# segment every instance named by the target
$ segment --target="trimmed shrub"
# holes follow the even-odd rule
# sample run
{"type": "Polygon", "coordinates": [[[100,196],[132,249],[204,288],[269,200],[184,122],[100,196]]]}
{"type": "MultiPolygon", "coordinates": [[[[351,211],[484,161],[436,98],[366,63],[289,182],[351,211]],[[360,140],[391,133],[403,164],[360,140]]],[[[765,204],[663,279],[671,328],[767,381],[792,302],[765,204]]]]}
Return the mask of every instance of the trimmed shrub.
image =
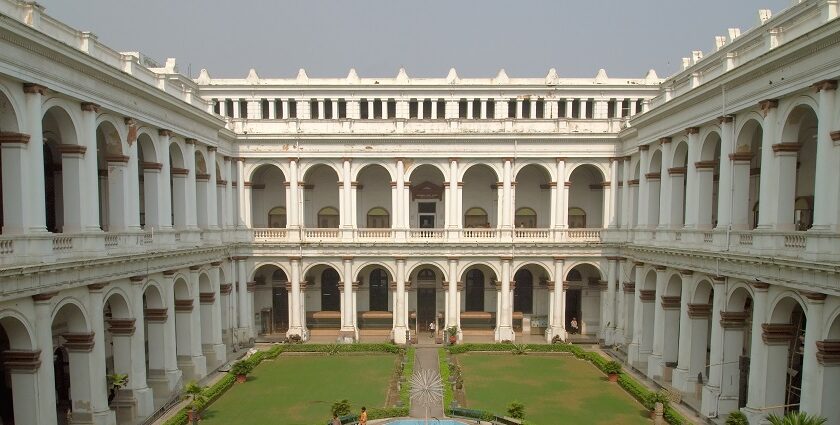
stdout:
{"type": "Polygon", "coordinates": [[[517,419],[524,419],[525,415],[525,405],[517,401],[515,401],[510,403],[507,409],[507,412],[510,417],[517,419]]]}

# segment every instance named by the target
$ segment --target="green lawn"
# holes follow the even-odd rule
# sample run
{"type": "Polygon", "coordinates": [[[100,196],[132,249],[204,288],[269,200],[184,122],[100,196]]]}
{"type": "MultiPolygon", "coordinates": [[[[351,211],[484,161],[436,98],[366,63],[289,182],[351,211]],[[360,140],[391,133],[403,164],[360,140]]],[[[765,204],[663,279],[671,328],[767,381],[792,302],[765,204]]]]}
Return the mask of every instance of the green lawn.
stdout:
{"type": "Polygon", "coordinates": [[[532,353],[525,355],[467,353],[456,356],[461,364],[468,409],[472,408],[504,414],[510,401],[519,401],[525,405],[525,419],[541,425],[565,424],[650,424],[649,413],[617,384],[608,382],[603,374],[587,361],[564,355],[541,355],[532,353]]]}
{"type": "Polygon", "coordinates": [[[393,371],[395,355],[377,354],[324,356],[318,355],[280,355],[274,360],[267,360],[255,368],[245,384],[236,384],[205,411],[203,425],[254,424],[266,425],[275,424],[301,424],[310,425],[327,422],[330,418],[330,408],[334,402],[343,399],[349,400],[355,413],[363,406],[372,407],[384,407],[388,383],[393,371]]]}

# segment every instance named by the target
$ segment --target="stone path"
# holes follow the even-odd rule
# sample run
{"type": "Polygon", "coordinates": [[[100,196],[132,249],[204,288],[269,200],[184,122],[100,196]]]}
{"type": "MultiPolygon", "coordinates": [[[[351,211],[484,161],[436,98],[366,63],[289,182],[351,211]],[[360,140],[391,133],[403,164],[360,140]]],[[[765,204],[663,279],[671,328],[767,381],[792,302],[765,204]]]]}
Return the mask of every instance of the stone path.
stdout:
{"type": "MultiPolygon", "coordinates": [[[[414,371],[431,370],[439,374],[438,345],[416,345],[414,371]]],[[[428,406],[423,403],[419,403],[412,401],[410,407],[410,416],[414,418],[424,418],[427,413],[427,406],[429,418],[444,418],[443,402],[428,406]]]]}

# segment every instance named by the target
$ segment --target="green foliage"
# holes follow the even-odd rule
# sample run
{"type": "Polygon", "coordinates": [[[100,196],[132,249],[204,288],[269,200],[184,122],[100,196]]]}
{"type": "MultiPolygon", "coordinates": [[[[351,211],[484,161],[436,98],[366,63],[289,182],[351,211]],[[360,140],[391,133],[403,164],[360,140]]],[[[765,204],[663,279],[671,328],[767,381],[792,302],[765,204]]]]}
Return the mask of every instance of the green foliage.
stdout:
{"type": "Polygon", "coordinates": [[[410,380],[413,374],[415,359],[415,348],[412,347],[407,350],[406,355],[405,365],[402,373],[400,391],[400,398],[402,406],[407,409],[410,405],[410,396],[411,382],[410,380]]]}
{"type": "Polygon", "coordinates": [[[728,416],[725,423],[727,425],[749,425],[748,419],[747,419],[746,415],[739,411],[732,411],[728,416]]]}
{"type": "Polygon", "coordinates": [[[608,374],[617,374],[621,372],[622,368],[621,364],[616,361],[607,361],[604,366],[603,371],[608,374]]]}
{"type": "Polygon", "coordinates": [[[252,371],[255,366],[253,363],[246,360],[242,360],[235,363],[231,366],[230,373],[237,375],[248,375],[252,371]]]}
{"type": "Polygon", "coordinates": [[[514,401],[509,404],[507,408],[507,414],[511,417],[517,419],[524,419],[525,415],[525,405],[517,401],[514,401]]]}
{"type": "Polygon", "coordinates": [[[661,392],[649,392],[648,396],[649,404],[654,405],[657,403],[661,403],[664,406],[668,405],[669,401],[667,395],[661,392]]]}
{"type": "Polygon", "coordinates": [[[349,415],[351,411],[351,405],[347,399],[344,399],[333,403],[331,410],[331,414],[341,416],[349,415]]]}
{"type": "Polygon", "coordinates": [[[523,355],[530,351],[527,344],[513,344],[513,348],[511,351],[512,354],[517,355],[523,355]]]}
{"type": "Polygon", "coordinates": [[[339,353],[340,347],[340,345],[338,344],[330,344],[327,349],[328,356],[329,355],[335,355],[335,354],[339,353]]]}
{"type": "Polygon", "coordinates": [[[447,351],[442,348],[438,350],[439,362],[439,368],[444,388],[443,404],[444,412],[448,412],[451,408],[452,403],[454,399],[454,394],[452,385],[449,381],[451,374],[447,358],[447,351]]]}
{"type": "Polygon", "coordinates": [[[377,419],[381,419],[397,417],[404,417],[409,415],[409,408],[406,406],[402,407],[388,408],[372,408],[368,409],[368,419],[372,420],[377,419]]]}
{"type": "Polygon", "coordinates": [[[118,390],[127,385],[128,381],[128,375],[124,374],[114,373],[116,374],[107,375],[107,381],[109,387],[114,388],[118,390]]]}
{"type": "Polygon", "coordinates": [[[828,419],[802,412],[789,412],[783,416],[779,416],[774,414],[769,415],[767,418],[771,425],[822,425],[826,423],[828,419]]]}

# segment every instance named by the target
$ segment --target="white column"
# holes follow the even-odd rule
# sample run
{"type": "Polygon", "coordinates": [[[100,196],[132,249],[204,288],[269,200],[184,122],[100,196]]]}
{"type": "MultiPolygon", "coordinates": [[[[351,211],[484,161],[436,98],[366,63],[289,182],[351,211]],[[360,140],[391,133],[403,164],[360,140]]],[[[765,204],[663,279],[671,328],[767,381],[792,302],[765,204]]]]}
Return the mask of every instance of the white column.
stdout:
{"type": "Polygon", "coordinates": [[[631,169],[631,160],[630,156],[626,156],[621,159],[624,161],[622,172],[621,201],[622,210],[620,213],[621,218],[620,221],[620,227],[623,229],[629,229],[632,221],[632,213],[631,190],[630,183],[632,170],[631,169]]]}
{"type": "MultiPolygon", "coordinates": [[[[76,385],[71,393],[74,405],[74,410],[81,405],[87,404],[88,411],[92,416],[93,424],[112,424],[116,422],[114,412],[108,407],[105,370],[105,356],[103,302],[103,284],[88,285],[89,293],[88,305],[90,318],[90,326],[92,334],[91,349],[81,349],[76,353],[68,347],[71,366],[71,382],[82,383],[80,390],[82,394],[87,393],[88,399],[83,396],[76,398],[76,385]],[[82,375],[73,379],[74,372],[82,375]],[[89,387],[83,384],[87,379],[89,387]]],[[[87,410],[81,407],[82,411],[87,410]]]]}
{"type": "MultiPolygon", "coordinates": [[[[34,337],[36,341],[36,346],[40,353],[38,357],[41,366],[37,369],[35,385],[38,397],[31,400],[35,406],[34,413],[40,419],[31,423],[50,425],[57,424],[56,412],[55,379],[53,360],[52,307],[50,300],[54,293],[42,294],[33,296],[35,316],[34,327],[34,337]]],[[[16,396],[15,402],[19,401],[16,396]]]]}
{"type": "Polygon", "coordinates": [[[648,227],[649,219],[649,208],[650,204],[649,200],[650,192],[650,186],[649,182],[645,176],[649,167],[650,154],[648,145],[643,145],[639,146],[640,162],[639,161],[640,168],[639,191],[638,201],[637,224],[639,228],[644,228],[648,227]]]}
{"type": "Polygon", "coordinates": [[[724,367],[730,365],[725,365],[724,352],[724,341],[723,314],[726,304],[726,278],[717,278],[712,281],[714,285],[713,303],[711,311],[711,332],[709,352],[709,370],[706,384],[703,389],[701,407],[701,413],[708,417],[715,417],[720,414],[718,398],[722,395],[721,389],[724,367]]]}
{"type": "Polygon", "coordinates": [[[695,286],[691,276],[693,272],[689,270],[680,270],[680,276],[682,281],[681,290],[679,320],[677,367],[673,370],[672,385],[684,392],[694,393],[694,385],[697,381],[697,373],[704,373],[706,362],[706,333],[708,326],[708,310],[698,304],[690,303],[691,289],[695,286]],[[698,352],[697,348],[703,348],[702,352],[698,352]]]}
{"type": "Polygon", "coordinates": [[[289,119],[290,117],[290,99],[286,99],[282,101],[282,119],[289,119]]]}
{"type": "Polygon", "coordinates": [[[404,163],[402,158],[397,158],[396,163],[396,176],[395,199],[395,209],[393,213],[394,219],[392,227],[400,229],[408,227],[408,222],[404,220],[407,213],[408,205],[407,200],[403,194],[405,187],[404,163]]]}
{"type": "Polygon", "coordinates": [[[448,301],[449,303],[446,310],[446,327],[460,327],[457,318],[458,311],[460,307],[457,303],[458,299],[457,296],[458,276],[457,272],[458,268],[458,258],[452,257],[448,259],[448,301]]]}
{"type": "Polygon", "coordinates": [[[480,102],[480,119],[487,119],[487,104],[488,100],[486,99],[481,99],[480,102]]]}
{"type": "Polygon", "coordinates": [[[620,178],[618,174],[618,163],[622,158],[615,157],[610,158],[611,174],[609,190],[609,210],[608,221],[604,221],[608,224],[608,228],[615,228],[619,227],[618,214],[618,201],[619,197],[618,182],[620,178]]]}
{"type": "Polygon", "coordinates": [[[588,99],[580,99],[580,106],[578,119],[579,118],[583,119],[586,118],[587,100],[588,99]]]}
{"type": "Polygon", "coordinates": [[[567,216],[567,208],[566,204],[567,198],[567,194],[565,170],[565,158],[558,157],[556,160],[556,180],[557,196],[555,200],[554,211],[555,216],[554,220],[555,224],[555,228],[562,229],[567,227],[567,223],[565,219],[567,216]]]}
{"type": "Polygon", "coordinates": [[[352,220],[350,216],[352,211],[351,181],[350,158],[344,158],[342,172],[342,184],[341,188],[343,196],[343,202],[340,209],[340,219],[342,228],[350,228],[352,220]]]}
{"type": "Polygon", "coordinates": [[[268,119],[277,119],[276,108],[276,99],[269,98],[268,101],[268,119]]]}
{"type": "Polygon", "coordinates": [[[249,319],[247,307],[247,284],[246,257],[232,257],[235,262],[236,272],[236,282],[235,289],[237,293],[238,309],[238,328],[248,328],[249,319]]]}
{"type": "Polygon", "coordinates": [[[458,162],[457,158],[449,158],[449,163],[450,167],[448,179],[449,179],[449,202],[447,202],[446,207],[449,212],[449,214],[446,219],[446,228],[457,228],[458,218],[462,213],[462,212],[458,210],[458,189],[457,184],[459,179],[458,176],[458,162]]]}
{"type": "Polygon", "coordinates": [[[137,419],[145,419],[154,412],[154,403],[152,390],[147,386],[145,336],[145,330],[143,318],[143,289],[144,277],[139,276],[131,279],[131,296],[129,300],[134,315],[133,322],[133,332],[129,333],[130,341],[130,369],[126,372],[130,377],[127,388],[131,390],[137,403],[137,419]]]}
{"type": "MultiPolygon", "coordinates": [[[[287,205],[287,215],[288,213],[287,227],[291,229],[300,227],[300,220],[298,215],[300,202],[299,199],[299,188],[298,165],[297,159],[293,158],[290,161],[290,179],[288,193],[289,191],[289,205],[287,205]]],[[[292,285],[296,284],[293,280],[292,285]]]]}
{"type": "Polygon", "coordinates": [[[708,202],[708,200],[699,200],[700,186],[700,182],[695,163],[699,161],[701,148],[700,144],[698,127],[691,127],[686,129],[686,133],[688,136],[688,159],[686,167],[686,182],[685,205],[685,220],[684,227],[689,229],[697,227],[698,221],[698,210],[700,206],[699,202],[708,202]]]}
{"type": "Polygon", "coordinates": [[[109,205],[108,210],[109,213],[108,226],[108,232],[120,232],[128,230],[129,201],[127,188],[129,179],[128,168],[129,157],[122,155],[110,155],[106,157],[108,172],[108,201],[109,205]]]}
{"type": "Polygon", "coordinates": [[[227,360],[226,347],[223,342],[222,337],[222,333],[223,325],[221,321],[221,291],[220,272],[221,260],[210,264],[209,276],[213,295],[213,299],[211,309],[211,316],[212,324],[210,342],[212,351],[214,355],[212,367],[214,369],[222,364],[227,360]]]}
{"type": "Polygon", "coordinates": [[[764,100],[758,104],[764,116],[762,124],[761,167],[759,190],[759,217],[758,228],[765,229],[771,229],[775,227],[776,221],[777,197],[776,188],[774,180],[778,178],[774,156],[773,145],[778,143],[776,135],[778,125],[777,120],[778,100],[764,100]]]}
{"type": "Polygon", "coordinates": [[[235,226],[237,221],[234,217],[234,197],[233,180],[235,177],[233,170],[234,164],[230,157],[226,156],[224,158],[223,166],[227,175],[224,194],[225,198],[224,206],[225,210],[225,225],[230,228],[235,226]]]}
{"type": "Polygon", "coordinates": [[[217,209],[217,181],[218,177],[216,174],[216,152],[217,148],[213,146],[207,146],[208,156],[208,166],[209,181],[207,184],[207,215],[208,227],[212,229],[220,228],[221,224],[219,220],[217,209]]]}
{"type": "Polygon", "coordinates": [[[647,376],[652,379],[661,379],[663,368],[663,353],[665,330],[665,313],[662,301],[666,284],[666,268],[663,266],[656,266],[656,295],[654,301],[654,327],[652,351],[648,359],[648,365],[647,376]]]}
{"type": "Polygon", "coordinates": [[[511,191],[512,183],[511,158],[504,158],[503,173],[503,178],[502,217],[502,229],[510,229],[513,227],[512,222],[513,218],[511,214],[513,208],[512,203],[512,189],[511,191]]]}
{"type": "MultiPolygon", "coordinates": [[[[27,149],[27,155],[22,156],[27,160],[19,166],[26,167],[20,174],[22,178],[20,183],[24,189],[21,198],[23,202],[20,208],[20,227],[22,232],[35,233],[46,233],[46,213],[42,190],[45,186],[43,162],[43,130],[42,126],[43,118],[42,103],[43,97],[46,93],[46,87],[35,84],[24,84],[26,120],[30,137],[27,149]]],[[[4,151],[4,163],[8,162],[4,151]]],[[[52,360],[42,363],[49,365],[52,360]]],[[[47,358],[52,359],[52,351],[47,358]]],[[[4,227],[10,225],[4,221],[4,227]]],[[[4,210],[6,205],[13,206],[4,202],[4,210]]],[[[5,175],[6,165],[3,166],[5,175]]]]}
{"type": "Polygon", "coordinates": [[[240,157],[235,159],[236,163],[236,174],[237,178],[236,195],[238,200],[237,227],[248,227],[249,217],[247,217],[246,201],[245,183],[244,164],[245,158],[240,157]]]}
{"type": "Polygon", "coordinates": [[[317,117],[313,117],[311,118],[324,119],[325,117],[325,100],[323,99],[318,99],[316,100],[317,104],[317,112],[318,116],[317,117]]]}
{"type": "MultiPolygon", "coordinates": [[[[729,155],[729,160],[731,163],[732,174],[731,215],[731,224],[733,230],[747,230],[749,226],[749,216],[751,209],[749,202],[750,172],[752,155],[749,151],[744,153],[734,153],[729,155]]],[[[721,161],[726,161],[722,156],[721,161]]]]}
{"type": "Polygon", "coordinates": [[[500,320],[496,332],[496,341],[503,341],[507,340],[511,341],[515,341],[515,335],[512,326],[512,316],[511,283],[512,279],[511,270],[512,257],[502,257],[501,260],[500,308],[497,313],[500,320]]]}
{"type": "Polygon", "coordinates": [[[466,119],[473,119],[473,100],[469,98],[466,102],[467,110],[466,119]]]}
{"type": "Polygon", "coordinates": [[[555,336],[559,337],[562,341],[566,340],[564,321],[564,312],[562,306],[563,292],[565,274],[564,267],[564,257],[555,256],[554,259],[554,281],[552,286],[550,286],[551,291],[550,296],[550,309],[551,313],[549,317],[549,328],[546,334],[547,342],[551,342],[555,336]]]}
{"type": "Polygon", "coordinates": [[[661,152],[661,163],[659,197],[660,195],[658,226],[660,228],[667,229],[671,227],[671,208],[672,204],[668,201],[671,195],[672,181],[668,171],[672,166],[672,158],[673,160],[671,137],[660,138],[661,152]]]}
{"type": "MultiPolygon", "coordinates": [[[[83,122],[81,130],[82,136],[79,142],[88,150],[83,160],[81,181],[86,182],[84,187],[97,187],[98,179],[96,127],[96,116],[99,111],[99,105],[91,103],[81,103],[83,122]]],[[[81,204],[81,228],[87,232],[99,232],[99,193],[95,190],[84,190],[80,192],[81,204]]],[[[121,191],[129,191],[128,195],[134,194],[136,201],[137,191],[131,191],[127,181],[126,185],[122,186],[121,191]]],[[[134,168],[133,180],[137,185],[137,169],[134,168]]],[[[135,211],[139,225],[139,213],[135,211]]],[[[133,149],[136,158],[136,144],[133,149]]]]}
{"type": "Polygon", "coordinates": [[[353,257],[343,257],[342,281],[343,286],[342,290],[343,298],[341,315],[342,319],[341,327],[339,336],[343,342],[354,342],[356,338],[355,319],[356,312],[354,311],[353,292],[353,287],[354,277],[352,272],[353,262],[353,257]]]}
{"type": "Polygon", "coordinates": [[[406,299],[405,270],[405,258],[396,258],[396,275],[395,308],[393,313],[394,319],[394,323],[393,338],[395,343],[400,344],[404,344],[407,342],[406,335],[407,328],[405,319],[406,317],[405,311],[407,306],[406,299]]]}
{"type": "Polygon", "coordinates": [[[837,232],[839,223],[838,222],[838,200],[837,183],[840,179],[840,167],[837,166],[839,149],[834,144],[831,137],[831,132],[837,129],[833,127],[837,113],[835,109],[835,97],[837,85],[837,80],[827,80],[814,85],[819,93],[819,100],[817,132],[817,150],[815,170],[815,175],[819,177],[814,180],[814,219],[811,231],[830,231],[837,232]]]}
{"type": "Polygon", "coordinates": [[[200,305],[199,284],[198,280],[199,274],[199,266],[189,266],[188,284],[191,297],[189,307],[185,315],[188,322],[187,326],[190,330],[187,350],[189,358],[188,361],[192,370],[191,379],[195,380],[199,380],[207,375],[207,360],[203,353],[201,329],[202,327],[202,319],[200,309],[200,305]]]}
{"type": "Polygon", "coordinates": [[[527,118],[533,119],[537,118],[536,117],[536,106],[537,102],[535,98],[531,98],[530,102],[530,106],[529,117],[527,118]]]}
{"type": "Polygon", "coordinates": [[[750,419],[750,423],[759,423],[759,418],[763,418],[769,413],[764,410],[766,406],[765,400],[767,392],[767,371],[768,349],[763,340],[763,324],[767,323],[768,305],[767,299],[769,285],[765,283],[754,283],[752,328],[751,332],[750,367],[748,389],[747,404],[743,411],[750,419]]]}
{"type": "Polygon", "coordinates": [[[185,165],[188,171],[186,178],[186,227],[190,229],[197,229],[197,198],[196,175],[197,172],[195,160],[195,145],[196,141],[193,139],[185,139],[186,151],[185,165]]]}
{"type": "Polygon", "coordinates": [[[301,300],[302,296],[301,289],[300,264],[301,257],[290,257],[291,272],[290,275],[290,289],[289,293],[290,297],[289,322],[289,328],[287,332],[287,336],[297,335],[304,339],[304,332],[301,320],[305,313],[302,311],[302,305],[301,300]]]}
{"type": "MultiPolygon", "coordinates": [[[[172,219],[171,169],[169,152],[171,132],[168,130],[158,130],[157,151],[161,153],[159,156],[161,165],[160,172],[160,176],[158,183],[159,202],[157,203],[158,207],[158,215],[160,222],[160,228],[166,230],[171,229],[173,224],[172,219]]],[[[147,188],[149,183],[147,182],[147,188]]]]}
{"type": "Polygon", "coordinates": [[[643,330],[645,326],[645,309],[644,305],[647,301],[642,299],[642,289],[644,280],[643,269],[643,263],[635,262],[634,313],[633,324],[632,341],[628,349],[628,363],[633,364],[645,361],[649,355],[643,335],[643,330]]]}
{"type": "Polygon", "coordinates": [[[733,177],[733,165],[730,157],[734,152],[734,128],[732,116],[724,116],[719,118],[719,122],[721,127],[720,162],[719,167],[717,224],[717,228],[722,229],[728,228],[732,222],[732,211],[733,202],[740,203],[746,205],[747,198],[735,198],[733,191],[734,184],[733,177]]]}
{"type": "Polygon", "coordinates": [[[522,99],[516,99],[516,112],[515,116],[518,120],[523,118],[523,109],[522,105],[523,101],[522,99]]]}
{"type": "Polygon", "coordinates": [[[817,359],[817,341],[822,339],[824,318],[823,313],[826,294],[808,292],[803,294],[807,301],[807,313],[808,319],[806,323],[801,384],[802,385],[800,411],[815,415],[821,416],[823,411],[824,367],[817,359]]]}
{"type": "Polygon", "coordinates": [[[608,267],[606,299],[604,304],[605,308],[604,319],[607,320],[600,325],[604,329],[603,334],[606,345],[613,345],[617,342],[615,337],[616,329],[616,314],[615,301],[617,284],[618,266],[618,261],[622,258],[618,257],[608,257],[608,267]]]}
{"type": "Polygon", "coordinates": [[[183,373],[179,368],[177,360],[177,347],[176,316],[174,292],[173,288],[174,284],[174,271],[167,271],[163,273],[164,288],[169,288],[163,295],[165,300],[166,312],[165,321],[163,325],[163,334],[164,338],[163,351],[163,365],[166,382],[167,395],[177,389],[181,384],[183,373]]]}
{"type": "Polygon", "coordinates": [[[3,223],[2,234],[7,235],[20,235],[25,233],[27,229],[27,223],[33,218],[26,216],[31,207],[32,195],[28,187],[30,180],[29,159],[28,146],[31,138],[28,134],[5,132],[0,135],[0,147],[2,151],[2,181],[8,182],[3,186],[3,197],[0,201],[3,206],[3,223]]]}

